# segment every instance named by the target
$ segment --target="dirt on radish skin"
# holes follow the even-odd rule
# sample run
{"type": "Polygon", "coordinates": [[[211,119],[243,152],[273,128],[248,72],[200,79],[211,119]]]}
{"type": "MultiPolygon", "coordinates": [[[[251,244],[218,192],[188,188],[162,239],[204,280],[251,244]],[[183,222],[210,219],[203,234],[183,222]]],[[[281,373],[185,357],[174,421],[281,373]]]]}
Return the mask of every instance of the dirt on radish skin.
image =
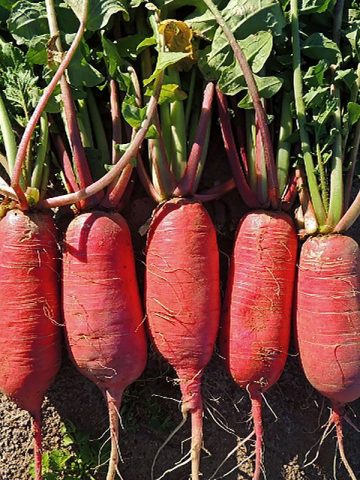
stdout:
{"type": "Polygon", "coordinates": [[[269,389],[279,378],[284,368],[288,351],[291,327],[291,313],[297,253],[297,236],[291,219],[286,213],[259,211],[246,214],[241,221],[237,232],[230,270],[224,307],[224,319],[220,339],[221,352],[225,359],[228,370],[237,384],[248,391],[252,401],[252,412],[256,437],[256,462],[254,479],[260,478],[260,470],[263,433],[261,415],[261,395],[269,389]]]}
{"type": "Polygon", "coordinates": [[[50,215],[41,213],[24,213],[19,210],[11,210],[0,223],[0,290],[1,294],[0,339],[0,390],[33,416],[34,420],[36,478],[41,479],[41,432],[40,411],[44,395],[59,369],[61,360],[61,342],[59,320],[58,259],[56,228],[50,215]]]}
{"type": "Polygon", "coordinates": [[[182,409],[184,416],[191,412],[192,420],[192,480],[199,479],[200,452],[202,443],[202,416],[203,412],[201,390],[201,382],[203,371],[212,355],[218,330],[220,307],[219,258],[215,229],[208,214],[201,204],[185,199],[174,199],[167,202],[156,211],[152,220],[148,234],[146,257],[146,306],[148,325],[152,339],[157,349],[176,371],[179,379],[182,396],[182,409]]]}
{"type": "Polygon", "coordinates": [[[111,459],[107,479],[115,478],[118,460],[118,436],[119,424],[118,413],[124,389],[139,377],[145,368],[147,356],[147,347],[143,323],[143,315],[137,283],[130,233],[124,218],[118,213],[95,212],[81,214],[72,221],[67,230],[64,242],[63,269],[63,302],[66,336],[70,357],[81,373],[95,383],[103,393],[108,404],[112,443],[111,459]]]}

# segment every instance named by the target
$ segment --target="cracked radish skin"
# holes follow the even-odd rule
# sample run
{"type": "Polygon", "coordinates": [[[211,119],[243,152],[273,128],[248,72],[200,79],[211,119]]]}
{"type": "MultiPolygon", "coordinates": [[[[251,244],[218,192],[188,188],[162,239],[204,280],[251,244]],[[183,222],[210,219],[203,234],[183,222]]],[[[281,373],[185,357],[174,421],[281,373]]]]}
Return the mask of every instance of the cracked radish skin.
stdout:
{"type": "Polygon", "coordinates": [[[300,258],[297,298],[297,312],[296,331],[301,363],[308,380],[320,393],[328,398],[336,405],[353,401],[360,397],[360,251],[356,241],[343,235],[331,235],[320,237],[309,238],[303,245],[300,258]]]}
{"type": "MultiPolygon", "coordinates": [[[[201,204],[185,199],[174,199],[167,202],[156,211],[148,233],[146,260],[146,307],[148,323],[152,339],[158,350],[176,371],[179,379],[182,396],[182,410],[184,415],[192,413],[192,457],[199,459],[202,442],[202,411],[201,382],[203,371],[212,356],[218,329],[220,306],[219,259],[215,229],[207,212],[201,204]]],[[[192,478],[198,478],[197,466],[193,472],[192,478]]]]}

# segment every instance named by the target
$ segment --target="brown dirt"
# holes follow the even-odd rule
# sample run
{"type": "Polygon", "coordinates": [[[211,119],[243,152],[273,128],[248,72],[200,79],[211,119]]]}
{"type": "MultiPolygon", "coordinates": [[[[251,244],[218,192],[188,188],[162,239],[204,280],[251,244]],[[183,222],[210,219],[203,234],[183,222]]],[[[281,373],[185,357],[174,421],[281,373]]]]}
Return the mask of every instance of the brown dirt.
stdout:
{"type": "MultiPolygon", "coordinates": [[[[305,453],[319,441],[329,414],[329,404],[318,395],[306,381],[300,369],[296,355],[293,348],[281,380],[265,396],[268,405],[264,405],[265,449],[264,463],[268,480],[332,479],[336,443],[332,432],[323,444],[318,457],[311,466],[304,468],[305,453]]],[[[121,448],[124,462],[120,467],[125,480],[149,480],[152,461],[157,450],[181,419],[179,407],[179,389],[174,380],[174,373],[150,347],[148,366],[142,377],[129,388],[124,399],[122,414],[125,427],[121,432],[121,448]]],[[[215,353],[212,361],[205,373],[203,390],[206,408],[204,422],[205,449],[202,455],[202,479],[208,480],[229,452],[235,448],[239,437],[244,438],[252,431],[249,417],[250,405],[246,393],[238,388],[230,379],[219,356],[215,353]]],[[[85,432],[92,439],[100,437],[107,429],[107,415],[105,403],[96,387],[78,374],[67,358],[64,350],[63,366],[43,405],[44,432],[44,450],[51,450],[60,446],[62,437],[60,430],[64,422],[71,421],[78,432],[85,432]]],[[[0,396],[0,480],[29,480],[28,467],[32,457],[31,434],[31,423],[29,415],[21,411],[11,402],[0,396]]],[[[235,229],[242,212],[237,194],[233,192],[220,201],[211,203],[208,207],[218,229],[222,272],[225,279],[235,229]]],[[[142,287],[145,236],[138,235],[138,228],[146,222],[153,207],[152,201],[137,197],[124,213],[133,232],[140,283],[142,287]]],[[[253,461],[245,461],[252,451],[253,444],[251,440],[236,453],[232,455],[216,475],[216,479],[225,478],[229,480],[251,480],[253,461]],[[236,470],[236,462],[244,461],[243,465],[236,470]],[[235,468],[228,476],[224,474],[235,468]]],[[[160,454],[156,466],[156,477],[172,466],[182,457],[182,441],[185,454],[189,445],[190,430],[188,423],[169,443],[160,454]]],[[[356,473],[360,476],[359,433],[345,424],[345,447],[350,461],[356,473]]],[[[168,474],[165,478],[169,480],[188,480],[188,465],[168,474]]],[[[349,406],[349,414],[355,423],[359,423],[356,417],[360,415],[360,400],[349,406]]],[[[338,459],[336,463],[337,480],[344,480],[348,478],[338,459]]],[[[359,241],[360,237],[360,222],[351,232],[359,241]]],[[[82,478],[67,477],[67,480],[88,480],[87,475],[82,478]]],[[[316,452],[316,446],[308,457],[313,458],[316,452]]],[[[96,474],[96,480],[103,480],[103,476],[96,474]]]]}

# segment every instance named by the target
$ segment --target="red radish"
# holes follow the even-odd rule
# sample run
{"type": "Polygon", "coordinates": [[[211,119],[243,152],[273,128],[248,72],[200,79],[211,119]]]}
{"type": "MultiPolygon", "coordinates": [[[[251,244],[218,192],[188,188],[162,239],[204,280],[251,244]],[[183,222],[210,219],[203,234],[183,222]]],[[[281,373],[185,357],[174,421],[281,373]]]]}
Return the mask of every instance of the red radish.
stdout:
{"type": "Polygon", "coordinates": [[[59,316],[57,261],[58,253],[57,249],[56,230],[51,216],[43,213],[24,213],[17,209],[9,211],[0,222],[0,276],[1,308],[2,314],[0,318],[0,390],[14,400],[19,407],[29,411],[34,420],[35,480],[41,480],[41,406],[44,394],[52,382],[60,367],[61,358],[59,316]]]}
{"type": "Polygon", "coordinates": [[[221,353],[225,357],[228,369],[237,384],[248,391],[251,398],[254,423],[256,435],[256,464],[254,478],[260,478],[260,467],[262,447],[261,395],[269,389],[279,378],[286,362],[291,328],[291,312],[297,252],[297,237],[293,223],[288,214],[276,212],[257,211],[248,214],[241,220],[236,237],[224,308],[224,322],[221,334],[221,353]]]}
{"type": "Polygon", "coordinates": [[[104,394],[108,405],[112,444],[111,456],[107,479],[115,478],[118,460],[118,436],[119,424],[118,413],[124,389],[141,375],[145,367],[147,355],[147,346],[143,324],[143,316],[136,278],[134,259],[129,229],[121,214],[95,211],[90,213],[84,213],[75,218],[68,227],[64,243],[63,268],[63,304],[67,343],[73,361],[82,374],[94,382],[104,394]]]}
{"type": "Polygon", "coordinates": [[[219,271],[219,257],[215,229],[208,214],[202,205],[191,200],[178,198],[169,200],[156,211],[152,220],[148,234],[146,258],[146,305],[148,324],[153,341],[159,351],[175,370],[179,379],[182,396],[182,411],[185,418],[190,412],[192,420],[192,443],[191,447],[192,467],[192,480],[199,480],[199,466],[202,443],[202,418],[203,412],[201,390],[201,382],[203,371],[212,355],[217,334],[220,310],[219,271]]]}
{"type": "Polygon", "coordinates": [[[296,331],[301,363],[308,380],[320,393],[331,400],[333,407],[332,421],[336,424],[340,452],[343,453],[343,439],[341,421],[344,405],[360,397],[360,250],[356,241],[343,235],[329,235],[310,238],[303,245],[300,258],[297,297],[297,314],[296,331]]]}
{"type": "MultiPolygon", "coordinates": [[[[264,111],[255,84],[251,87],[253,80],[251,71],[241,50],[237,45],[215,6],[211,8],[232,46],[243,71],[246,75],[246,80],[255,108],[254,123],[248,123],[248,131],[255,127],[256,139],[251,135],[247,140],[247,147],[253,145],[245,161],[240,162],[229,116],[226,97],[217,88],[217,96],[221,127],[226,150],[239,191],[245,203],[250,207],[267,207],[271,205],[274,211],[256,210],[246,215],[241,221],[237,232],[228,281],[224,312],[224,322],[221,334],[221,350],[231,375],[237,383],[248,391],[252,404],[252,414],[256,436],[254,480],[260,480],[263,437],[261,397],[280,377],[286,362],[290,335],[290,325],[297,253],[297,236],[295,227],[289,215],[278,210],[287,190],[284,186],[290,182],[288,171],[290,151],[285,152],[287,158],[282,159],[284,170],[279,163],[277,173],[267,124],[264,120],[264,111]],[[253,179],[247,178],[245,174],[247,166],[253,173],[253,179]],[[282,178],[282,198],[278,186],[278,175],[282,178]]],[[[281,121],[292,122],[287,102],[282,101],[281,121]]],[[[239,143],[244,149],[243,140],[244,135],[240,135],[239,143]]],[[[212,1],[206,0],[209,8],[212,1]]]]}
{"type": "MultiPolygon", "coordinates": [[[[342,235],[360,216],[360,191],[350,206],[350,192],[356,170],[360,143],[360,120],[348,126],[345,119],[351,113],[346,90],[342,92],[342,86],[335,81],[333,66],[328,65],[323,84],[329,95],[324,97],[323,106],[336,99],[335,108],[319,136],[321,121],[318,116],[319,110],[311,108],[304,100],[311,88],[303,80],[302,68],[303,64],[300,33],[307,35],[301,22],[302,13],[297,0],[291,0],[290,7],[293,59],[295,104],[307,183],[303,182],[302,190],[310,190],[303,198],[299,197],[304,219],[304,234],[317,236],[306,240],[301,250],[297,291],[297,306],[296,329],[300,360],[307,378],[312,385],[332,402],[333,411],[323,436],[335,424],[340,456],[351,480],[357,479],[345,455],[342,428],[342,418],[344,414],[344,405],[360,397],[360,256],[359,245],[349,237],[342,235]],[[329,132],[336,132],[332,141],[328,146],[329,132]],[[306,213],[311,221],[306,224],[306,213]],[[313,160],[313,150],[318,152],[313,160]]],[[[334,3],[332,33],[332,40],[339,52],[343,47],[341,34],[348,28],[348,6],[341,0],[334,3]]],[[[356,75],[357,61],[350,71],[356,75]]],[[[324,25],[320,21],[321,31],[324,25]]]]}

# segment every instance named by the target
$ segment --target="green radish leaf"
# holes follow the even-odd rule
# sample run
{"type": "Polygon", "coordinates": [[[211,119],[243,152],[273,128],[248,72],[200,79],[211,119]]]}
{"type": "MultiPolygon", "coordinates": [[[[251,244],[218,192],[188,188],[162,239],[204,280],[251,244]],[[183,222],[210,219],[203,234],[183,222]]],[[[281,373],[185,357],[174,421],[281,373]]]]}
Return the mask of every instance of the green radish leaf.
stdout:
{"type": "MultiPolygon", "coordinates": [[[[96,31],[106,27],[114,14],[121,12],[126,20],[129,20],[128,9],[129,5],[127,0],[89,0],[88,16],[86,24],[88,30],[92,31],[96,31]]],[[[79,19],[82,18],[83,6],[83,0],[65,0],[65,4],[72,8],[79,19]]]]}
{"type": "Polygon", "coordinates": [[[27,52],[26,57],[28,62],[33,65],[46,65],[48,61],[47,49],[47,45],[49,40],[49,35],[43,35],[32,38],[29,43],[27,52]]]}
{"type": "Polygon", "coordinates": [[[84,41],[82,41],[79,48],[77,49],[69,66],[68,71],[69,79],[72,86],[77,87],[91,87],[96,86],[102,83],[104,79],[103,75],[97,70],[88,62],[86,58],[90,56],[90,50],[84,41]]]}
{"type": "Polygon", "coordinates": [[[157,41],[154,35],[150,37],[143,38],[145,39],[139,43],[137,47],[136,52],[138,54],[146,48],[157,44],[157,41]]]}
{"type": "Polygon", "coordinates": [[[357,123],[360,119],[360,106],[358,103],[350,102],[348,103],[349,121],[349,122],[351,126],[357,123]]]}
{"type": "Polygon", "coordinates": [[[304,76],[304,84],[309,87],[315,87],[324,85],[326,80],[325,75],[328,69],[328,64],[324,60],[320,60],[315,66],[311,66],[307,71],[304,76]]]}
{"type": "Polygon", "coordinates": [[[359,8],[350,9],[348,11],[348,20],[349,26],[346,32],[346,36],[350,44],[354,58],[360,63],[360,15],[359,8]]]}
{"type": "Polygon", "coordinates": [[[38,100],[40,93],[37,83],[38,77],[35,76],[30,65],[27,63],[25,55],[21,50],[10,43],[6,43],[0,39],[0,84],[7,104],[9,104],[10,111],[9,112],[21,126],[25,126],[29,122],[30,115],[38,100]]]}
{"type": "Polygon", "coordinates": [[[333,98],[324,98],[318,102],[318,104],[313,103],[312,108],[317,108],[317,112],[313,114],[313,119],[314,119],[312,123],[315,128],[315,132],[318,137],[325,132],[324,128],[326,123],[330,118],[331,115],[335,112],[337,107],[337,101],[333,98]]]}
{"type": "Polygon", "coordinates": [[[101,38],[102,43],[104,58],[110,77],[115,77],[118,69],[122,67],[127,67],[127,65],[121,56],[119,52],[118,46],[116,42],[109,41],[103,34],[101,38]]]}
{"type": "MultiPolygon", "coordinates": [[[[254,76],[260,96],[263,98],[270,98],[278,92],[281,88],[283,83],[282,79],[274,76],[264,77],[259,77],[255,75],[254,76]]],[[[239,102],[238,107],[246,109],[252,109],[253,105],[250,97],[248,92],[243,99],[239,102]]]]}
{"type": "MultiPolygon", "coordinates": [[[[223,15],[243,50],[254,72],[259,73],[263,68],[271,53],[273,46],[273,38],[281,35],[286,23],[280,4],[277,0],[244,0],[241,4],[236,0],[230,0],[222,10],[223,15]]],[[[207,20],[206,27],[201,33],[205,32],[208,37],[212,37],[212,45],[199,52],[199,68],[206,79],[218,81],[219,86],[224,93],[234,95],[243,89],[244,83],[242,72],[234,57],[232,49],[221,28],[217,27],[214,33],[210,35],[209,13],[205,10],[202,15],[207,20]]],[[[195,28],[195,21],[199,21],[199,17],[192,17],[188,22],[195,28]]],[[[273,89],[269,88],[269,92],[273,89]]]]}
{"type": "MultiPolygon", "coordinates": [[[[141,43],[146,40],[145,34],[139,33],[137,34],[120,38],[116,43],[117,48],[120,56],[123,57],[128,57],[134,60],[136,60],[138,52],[138,48],[141,43]]],[[[156,44],[156,39],[155,42],[156,44]]]]}
{"type": "Polygon", "coordinates": [[[218,28],[217,23],[212,13],[205,7],[203,12],[199,13],[198,11],[195,12],[190,16],[186,19],[187,23],[191,26],[193,30],[195,35],[208,39],[210,41],[213,39],[214,35],[218,28]]]}
{"type": "MultiPolygon", "coordinates": [[[[199,67],[206,79],[218,81],[219,86],[224,93],[230,95],[234,95],[246,87],[245,81],[239,65],[233,56],[232,52],[228,51],[228,44],[225,45],[224,37],[220,38],[217,45],[223,45],[225,49],[214,52],[214,49],[208,48],[199,53],[199,67]]],[[[264,66],[270,55],[273,47],[273,38],[271,32],[265,31],[261,31],[239,41],[239,43],[245,54],[254,73],[260,72],[264,66]]],[[[216,38],[216,33],[214,43],[216,38]]]]}
{"type": "Polygon", "coordinates": [[[180,61],[190,56],[190,53],[178,52],[160,52],[158,55],[157,62],[154,73],[147,79],[144,80],[144,86],[148,85],[156,79],[160,73],[170,66],[175,65],[180,61]]]}
{"type": "Polygon", "coordinates": [[[338,64],[342,61],[342,56],[340,51],[336,43],[331,40],[321,33],[315,33],[310,35],[304,43],[302,48],[303,54],[310,58],[317,60],[324,60],[330,64],[338,64]]]}
{"type": "MultiPolygon", "coordinates": [[[[170,103],[174,101],[182,101],[187,98],[187,94],[176,84],[168,84],[164,83],[162,86],[159,99],[159,104],[170,103]]],[[[150,97],[154,91],[149,86],[146,90],[145,95],[146,96],[150,97]]]]}
{"type": "Polygon", "coordinates": [[[151,125],[148,130],[146,136],[147,139],[157,139],[159,136],[157,129],[155,125],[151,125]]]}
{"type": "MultiPolygon", "coordinates": [[[[227,2],[216,2],[220,8],[224,6],[221,11],[223,16],[237,39],[243,39],[261,30],[270,30],[276,36],[281,35],[284,27],[286,23],[283,14],[281,6],[278,0],[241,0],[230,0],[227,2]]],[[[217,25],[216,21],[212,15],[204,5],[199,5],[200,2],[195,2],[198,7],[195,13],[189,16],[186,21],[193,29],[195,33],[211,40],[214,40],[215,32],[222,35],[222,29],[217,25]]]]}
{"type": "Polygon", "coordinates": [[[331,9],[334,5],[334,0],[301,0],[299,8],[300,14],[321,13],[326,12],[326,11],[331,9]]]}
{"type": "Polygon", "coordinates": [[[146,116],[146,107],[141,108],[136,105],[135,95],[127,95],[124,100],[122,104],[122,114],[124,118],[132,128],[139,128],[146,116]]]}
{"type": "Polygon", "coordinates": [[[337,70],[336,73],[334,80],[336,82],[343,82],[346,87],[351,91],[357,79],[357,75],[353,69],[347,69],[345,70],[337,70]]]}
{"type": "MultiPolygon", "coordinates": [[[[130,143],[125,143],[123,144],[115,144],[114,148],[115,148],[116,151],[120,152],[121,156],[122,155],[126,152],[130,145],[130,143]]],[[[107,166],[107,170],[111,170],[111,169],[113,165],[109,165],[111,166],[107,166]]]]}
{"type": "Polygon", "coordinates": [[[326,100],[328,95],[329,95],[329,87],[321,87],[315,88],[313,87],[309,89],[309,90],[303,97],[306,107],[307,108],[317,108],[321,107],[326,100]]]}
{"type": "Polygon", "coordinates": [[[16,0],[0,0],[0,7],[4,9],[5,10],[10,11],[13,6],[16,2],[16,0]]]}
{"type": "Polygon", "coordinates": [[[16,3],[16,8],[13,8],[8,19],[8,29],[20,45],[26,43],[28,43],[36,37],[47,35],[49,36],[49,30],[45,5],[43,2],[33,2],[24,0],[16,3]]]}
{"type": "MultiPolygon", "coordinates": [[[[125,153],[128,149],[130,145],[130,143],[126,143],[124,144],[116,144],[114,148],[119,152],[120,152],[121,156],[125,154],[125,153]]],[[[130,164],[134,167],[136,167],[137,161],[136,157],[133,157],[130,162],[130,164]]],[[[114,165],[110,165],[109,167],[108,165],[108,170],[112,170],[111,169],[113,166],[114,165]]]]}

